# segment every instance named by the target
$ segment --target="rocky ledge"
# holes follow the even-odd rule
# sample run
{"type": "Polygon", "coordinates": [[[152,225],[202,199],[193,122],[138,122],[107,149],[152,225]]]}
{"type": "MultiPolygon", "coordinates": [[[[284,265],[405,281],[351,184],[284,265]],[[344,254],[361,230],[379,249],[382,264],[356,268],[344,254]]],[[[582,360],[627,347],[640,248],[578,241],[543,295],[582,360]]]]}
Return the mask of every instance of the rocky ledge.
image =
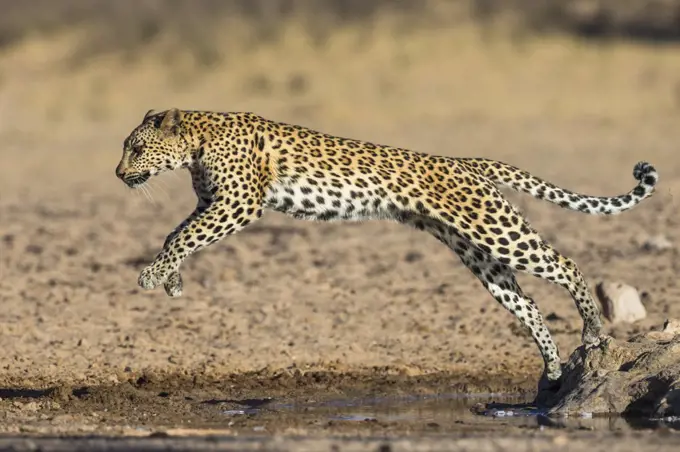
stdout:
{"type": "Polygon", "coordinates": [[[576,349],[565,366],[562,384],[557,392],[542,391],[538,394],[537,403],[554,415],[596,414],[618,414],[659,418],[680,416],[680,320],[666,320],[662,331],[653,331],[636,336],[624,343],[605,336],[598,346],[586,349],[583,345],[576,349]]]}

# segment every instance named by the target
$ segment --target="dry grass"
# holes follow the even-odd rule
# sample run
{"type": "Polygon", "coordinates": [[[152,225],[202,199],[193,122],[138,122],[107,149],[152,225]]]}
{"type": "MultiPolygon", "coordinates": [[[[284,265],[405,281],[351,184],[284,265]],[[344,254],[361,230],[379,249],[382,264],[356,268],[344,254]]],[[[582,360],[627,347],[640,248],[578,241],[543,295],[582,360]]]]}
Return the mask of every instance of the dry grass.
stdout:
{"type": "Polygon", "coordinates": [[[223,43],[219,63],[206,68],[200,55],[190,49],[174,48],[164,40],[154,44],[138,59],[133,61],[116,54],[99,57],[76,69],[62,64],[82,37],[77,31],[54,38],[32,40],[5,52],[3,82],[13,87],[4,91],[4,101],[15,105],[14,118],[19,121],[23,110],[35,121],[38,116],[58,123],[71,119],[97,122],[132,116],[153,106],[161,108],[174,104],[194,108],[221,109],[250,109],[302,119],[323,118],[333,121],[348,121],[360,107],[362,114],[393,121],[410,116],[471,120],[489,118],[524,118],[550,116],[556,118],[631,118],[675,113],[680,102],[680,62],[673,47],[651,49],[643,45],[624,43],[594,45],[565,37],[509,39],[504,31],[490,33],[471,25],[451,29],[422,30],[402,37],[389,34],[390,20],[377,21],[369,38],[365,26],[347,26],[332,33],[320,48],[299,24],[291,23],[282,28],[282,37],[274,44],[247,49],[227,39],[233,29],[215,37],[223,43]]]}
{"type": "MultiPolygon", "coordinates": [[[[116,141],[148,109],[175,106],[198,109],[247,110],[336,132],[363,133],[362,138],[391,140],[387,130],[408,123],[457,124],[468,130],[476,124],[540,120],[634,123],[642,119],[675,117],[680,110],[680,63],[675,46],[655,46],[627,41],[591,41],[560,34],[538,35],[519,32],[518,21],[496,12],[504,10],[499,2],[423,0],[381,1],[300,0],[220,1],[196,0],[156,1],[29,1],[20,3],[1,0],[0,33],[7,37],[0,58],[0,136],[22,148],[40,148],[45,139],[69,144],[107,136],[116,141]],[[385,134],[373,134],[377,127],[385,127],[385,134]]],[[[515,8],[529,3],[515,0],[503,4],[515,8]]]]}
{"type": "Polygon", "coordinates": [[[215,40],[216,36],[241,43],[246,48],[278,41],[291,22],[300,24],[316,45],[321,47],[338,28],[358,26],[370,34],[375,22],[390,18],[393,26],[391,33],[402,34],[422,29],[456,27],[462,20],[488,26],[511,16],[518,30],[549,31],[558,30],[589,37],[626,36],[641,39],[674,40],[680,37],[679,0],[359,0],[59,0],[28,0],[24,1],[0,0],[0,48],[10,46],[23,39],[42,35],[53,36],[65,31],[81,30],[86,33],[73,52],[74,61],[81,62],[102,53],[122,52],[133,58],[143,52],[147,46],[159,40],[172,41],[172,46],[191,50],[203,64],[210,66],[218,63],[223,53],[221,42],[215,40]]]}
{"type": "Polygon", "coordinates": [[[465,7],[468,1],[445,2],[429,0],[374,0],[369,2],[361,0],[218,0],[121,0],[113,2],[106,0],[65,0],[57,2],[46,0],[29,0],[25,2],[0,1],[0,46],[12,45],[23,38],[39,35],[54,35],[64,31],[83,30],[87,38],[79,42],[75,54],[79,60],[109,52],[123,52],[133,57],[144,51],[145,47],[161,40],[170,40],[173,47],[186,48],[198,55],[204,65],[216,64],[222,52],[222,44],[214,37],[238,40],[242,46],[249,47],[273,42],[280,38],[282,30],[291,22],[299,23],[317,44],[322,45],[332,31],[349,24],[369,26],[379,16],[400,17],[402,29],[415,28],[425,22],[433,24],[436,12],[444,9],[449,12],[465,7]]]}

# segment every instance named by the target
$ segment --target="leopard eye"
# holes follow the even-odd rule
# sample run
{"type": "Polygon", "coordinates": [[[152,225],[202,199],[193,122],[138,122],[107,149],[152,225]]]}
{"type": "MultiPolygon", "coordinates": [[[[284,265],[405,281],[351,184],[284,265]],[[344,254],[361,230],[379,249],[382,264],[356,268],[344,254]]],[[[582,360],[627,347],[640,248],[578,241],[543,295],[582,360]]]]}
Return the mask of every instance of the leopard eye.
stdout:
{"type": "Polygon", "coordinates": [[[143,148],[142,146],[138,144],[131,147],[131,154],[133,157],[137,157],[140,155],[141,155],[143,148]]]}

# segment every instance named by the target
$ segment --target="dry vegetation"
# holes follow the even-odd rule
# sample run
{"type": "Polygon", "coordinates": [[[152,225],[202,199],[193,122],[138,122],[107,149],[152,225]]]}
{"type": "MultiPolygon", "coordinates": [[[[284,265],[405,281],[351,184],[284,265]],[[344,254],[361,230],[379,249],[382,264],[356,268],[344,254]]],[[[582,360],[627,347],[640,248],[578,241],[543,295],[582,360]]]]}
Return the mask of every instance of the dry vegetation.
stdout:
{"type": "Polygon", "coordinates": [[[24,38],[39,35],[50,35],[75,28],[85,28],[89,34],[77,47],[80,57],[115,51],[134,52],[164,36],[172,36],[174,46],[187,47],[201,53],[205,64],[213,64],[223,50],[214,37],[243,40],[242,27],[237,26],[231,34],[234,24],[247,24],[250,36],[241,42],[246,47],[274,41],[279,38],[287,23],[294,21],[301,25],[317,44],[322,44],[336,28],[352,25],[370,29],[375,22],[387,16],[395,20],[395,31],[399,33],[425,28],[454,26],[461,21],[473,21],[487,26],[499,18],[512,17],[520,29],[545,32],[559,30],[590,37],[617,37],[626,36],[638,39],[664,41],[680,38],[680,1],[673,0],[363,0],[120,0],[113,2],[106,0],[32,0],[26,1],[0,0],[0,47],[7,47],[24,38]]]}
{"type": "MultiPolygon", "coordinates": [[[[213,64],[223,51],[220,40],[239,40],[243,47],[269,43],[278,39],[288,23],[297,22],[320,45],[334,29],[349,25],[368,26],[381,15],[401,16],[404,28],[415,28],[421,21],[434,19],[432,5],[448,3],[416,0],[378,0],[374,1],[352,0],[176,0],[172,1],[156,0],[124,0],[112,2],[105,0],[67,0],[58,2],[35,0],[20,3],[7,0],[0,2],[3,14],[0,18],[0,45],[10,45],[25,37],[40,34],[50,35],[75,28],[87,30],[87,39],[78,44],[78,55],[90,56],[113,51],[135,53],[157,40],[169,38],[174,47],[184,47],[202,53],[200,57],[206,65],[213,64]]],[[[447,5],[447,12],[459,10],[461,5],[447,5]]]]}
{"type": "Polygon", "coordinates": [[[151,104],[166,107],[169,100],[196,108],[246,108],[303,119],[337,114],[335,122],[352,114],[352,100],[359,100],[370,110],[373,106],[401,115],[436,114],[437,110],[453,116],[521,116],[549,113],[558,115],[607,114],[622,115],[674,110],[680,91],[673,77],[675,49],[625,43],[572,39],[559,30],[592,37],[624,35],[669,40],[677,31],[675,1],[465,0],[228,0],[122,0],[0,1],[0,89],[0,115],[12,111],[11,120],[15,125],[30,119],[62,124],[69,119],[111,123],[151,104]],[[618,93],[640,89],[657,93],[634,100],[618,93]],[[630,60],[630,73],[620,73],[611,68],[630,60]],[[566,83],[576,91],[570,97],[554,87],[566,83]],[[587,61],[587,67],[575,65],[573,61],[587,61]],[[329,105],[330,97],[344,101],[329,105]]]}

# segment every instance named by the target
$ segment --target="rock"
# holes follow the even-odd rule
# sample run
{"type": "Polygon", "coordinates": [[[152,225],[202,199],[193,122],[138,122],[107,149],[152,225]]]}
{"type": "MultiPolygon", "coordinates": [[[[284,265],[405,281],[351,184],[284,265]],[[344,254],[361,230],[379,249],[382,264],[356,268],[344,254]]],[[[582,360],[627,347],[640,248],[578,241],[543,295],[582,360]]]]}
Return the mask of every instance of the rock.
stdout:
{"type": "Polygon", "coordinates": [[[619,342],[610,337],[603,337],[599,345],[586,349],[584,345],[576,349],[565,366],[561,385],[557,393],[541,392],[536,401],[553,415],[598,414],[617,414],[654,417],[680,416],[680,322],[668,319],[663,330],[639,335],[626,342],[619,342]],[[663,333],[663,339],[659,341],[657,333],[663,333]]]}
{"type": "Polygon", "coordinates": [[[647,314],[644,306],[641,301],[638,291],[633,287],[620,282],[601,282],[596,287],[596,293],[603,309],[603,316],[613,323],[629,322],[631,323],[645,318],[647,314]]]}
{"type": "Polygon", "coordinates": [[[680,321],[675,319],[667,319],[664,324],[664,328],[662,332],[676,335],[680,335],[680,321]]]}
{"type": "Polygon", "coordinates": [[[680,335],[680,321],[672,319],[668,319],[664,324],[664,327],[662,331],[652,331],[647,333],[643,335],[644,339],[651,340],[659,342],[672,340],[676,335],[680,335]]]}
{"type": "Polygon", "coordinates": [[[551,322],[556,321],[564,321],[564,318],[553,312],[545,316],[544,320],[551,322]]]}
{"type": "Polygon", "coordinates": [[[636,238],[636,242],[639,247],[645,251],[663,251],[668,250],[673,248],[673,245],[667,237],[660,234],[655,236],[640,236],[636,238]]]}

